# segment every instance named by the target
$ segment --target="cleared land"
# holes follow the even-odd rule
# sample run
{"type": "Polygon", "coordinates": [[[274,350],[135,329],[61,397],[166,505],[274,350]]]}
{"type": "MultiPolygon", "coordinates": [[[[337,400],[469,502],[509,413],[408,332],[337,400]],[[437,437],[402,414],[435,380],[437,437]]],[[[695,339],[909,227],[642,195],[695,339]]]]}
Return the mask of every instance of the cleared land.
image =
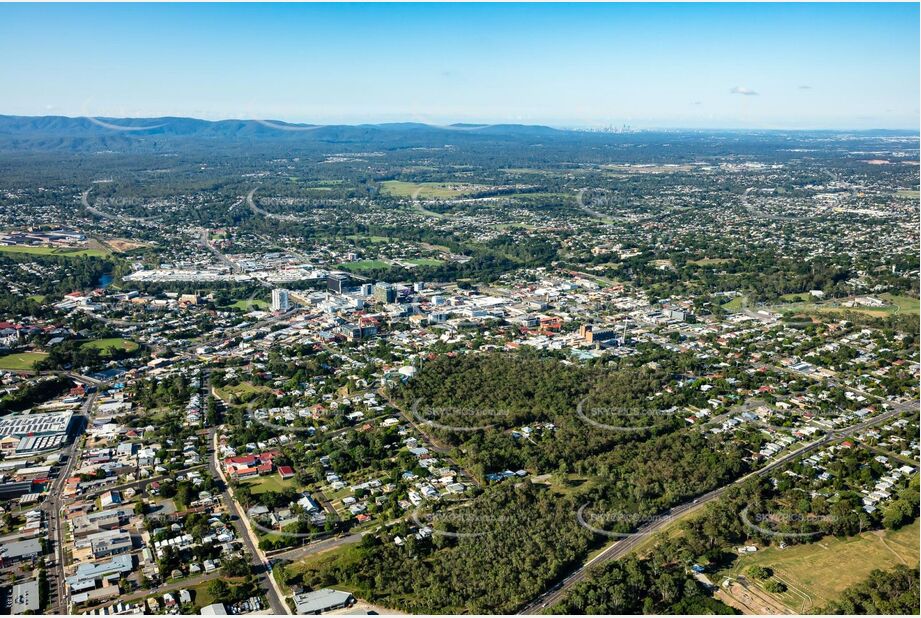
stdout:
{"type": "Polygon", "coordinates": [[[837,600],[845,589],[861,582],[875,569],[890,569],[899,563],[914,567],[919,565],[919,519],[897,531],[875,531],[848,538],[824,537],[814,543],[790,546],[782,550],[772,547],[739,558],[731,570],[732,575],[744,574],[753,565],[770,567],[780,579],[791,589],[787,592],[772,596],[795,611],[821,608],[831,601],[837,600]]]}
{"type": "Polygon", "coordinates": [[[32,370],[35,364],[46,358],[48,354],[40,352],[23,352],[0,357],[0,369],[15,371],[32,370]]]}
{"type": "Polygon", "coordinates": [[[126,239],[117,238],[113,239],[107,239],[103,243],[116,252],[125,252],[144,247],[150,246],[150,243],[139,242],[126,239]]]}
{"type": "Polygon", "coordinates": [[[452,183],[443,183],[427,182],[419,183],[391,180],[382,182],[382,191],[386,194],[396,197],[406,197],[416,199],[447,199],[457,197],[470,192],[475,189],[468,185],[452,183]]]}
{"type": "Polygon", "coordinates": [[[217,397],[231,404],[241,401],[245,402],[254,396],[269,392],[269,388],[263,386],[255,385],[249,382],[242,382],[236,385],[226,385],[219,388],[215,388],[214,391],[217,397]]]}
{"type": "Polygon", "coordinates": [[[256,495],[270,491],[279,492],[289,489],[297,490],[298,486],[294,479],[289,479],[285,480],[281,479],[277,472],[271,475],[246,481],[245,484],[250,487],[253,494],[256,495]]]}

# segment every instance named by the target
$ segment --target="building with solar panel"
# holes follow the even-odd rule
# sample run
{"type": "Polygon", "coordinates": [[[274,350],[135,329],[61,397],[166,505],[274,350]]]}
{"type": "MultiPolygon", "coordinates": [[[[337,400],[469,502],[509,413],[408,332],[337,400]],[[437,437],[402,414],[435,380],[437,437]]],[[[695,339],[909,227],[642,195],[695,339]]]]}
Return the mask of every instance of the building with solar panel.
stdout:
{"type": "Polygon", "coordinates": [[[73,422],[73,411],[59,411],[57,412],[38,412],[10,415],[0,419],[0,451],[6,456],[13,456],[33,454],[60,448],[66,441],[73,422]]]}

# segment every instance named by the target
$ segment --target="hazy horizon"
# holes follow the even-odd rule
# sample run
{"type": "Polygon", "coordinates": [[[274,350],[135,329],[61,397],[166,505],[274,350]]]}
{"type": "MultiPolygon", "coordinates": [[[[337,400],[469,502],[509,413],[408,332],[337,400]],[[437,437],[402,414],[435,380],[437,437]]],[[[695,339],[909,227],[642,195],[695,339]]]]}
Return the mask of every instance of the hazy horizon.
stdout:
{"type": "Polygon", "coordinates": [[[920,129],[908,127],[871,127],[859,128],[843,126],[839,127],[757,127],[669,126],[597,125],[562,125],[539,122],[498,122],[494,123],[465,121],[445,122],[436,124],[405,119],[398,119],[375,122],[347,122],[325,123],[305,121],[290,121],[277,118],[239,117],[213,118],[168,115],[164,116],[98,116],[54,114],[12,114],[0,113],[0,117],[43,118],[65,118],[73,120],[153,120],[169,118],[217,123],[222,122],[254,122],[281,123],[293,125],[324,127],[342,126],[347,127],[399,125],[400,124],[417,124],[435,128],[468,125],[486,127],[507,125],[511,126],[544,127],[565,131],[602,131],[607,129],[622,130],[626,127],[628,131],[653,132],[661,131],[666,132],[751,132],[871,132],[875,131],[916,133],[920,129]]]}

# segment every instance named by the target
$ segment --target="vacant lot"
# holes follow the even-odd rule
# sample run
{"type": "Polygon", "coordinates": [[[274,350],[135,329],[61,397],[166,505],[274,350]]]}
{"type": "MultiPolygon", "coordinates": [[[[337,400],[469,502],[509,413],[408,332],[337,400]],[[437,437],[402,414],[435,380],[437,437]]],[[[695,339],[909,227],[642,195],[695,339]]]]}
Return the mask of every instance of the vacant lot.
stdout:
{"type": "Polygon", "coordinates": [[[242,382],[236,385],[227,385],[214,389],[216,396],[222,400],[232,404],[243,402],[247,402],[257,395],[270,392],[270,388],[259,385],[255,385],[249,382],[242,382]]]}
{"type": "Polygon", "coordinates": [[[244,483],[251,488],[253,494],[256,495],[270,491],[279,492],[289,489],[297,490],[298,486],[294,478],[285,480],[281,479],[277,472],[273,472],[272,474],[254,479],[248,480],[244,483]]]}
{"type": "Polygon", "coordinates": [[[24,352],[0,357],[0,369],[6,370],[17,371],[30,370],[34,368],[34,365],[48,356],[46,353],[36,352],[24,352]]]}
{"type": "Polygon", "coordinates": [[[815,543],[791,546],[782,550],[772,547],[738,559],[732,569],[733,574],[744,574],[748,567],[754,565],[770,567],[790,588],[789,592],[774,596],[790,608],[798,612],[821,608],[831,601],[837,600],[845,589],[862,581],[875,569],[890,569],[901,563],[916,568],[919,563],[919,519],[897,531],[875,531],[848,538],[824,537],[815,543]]]}
{"type": "Polygon", "coordinates": [[[457,197],[470,192],[475,189],[469,185],[450,183],[435,183],[431,182],[419,183],[392,180],[382,182],[382,192],[395,197],[408,197],[414,199],[447,199],[457,197]]]}
{"type": "Polygon", "coordinates": [[[131,240],[119,238],[108,239],[103,242],[115,252],[125,252],[144,247],[150,246],[150,243],[139,242],[131,240]]]}

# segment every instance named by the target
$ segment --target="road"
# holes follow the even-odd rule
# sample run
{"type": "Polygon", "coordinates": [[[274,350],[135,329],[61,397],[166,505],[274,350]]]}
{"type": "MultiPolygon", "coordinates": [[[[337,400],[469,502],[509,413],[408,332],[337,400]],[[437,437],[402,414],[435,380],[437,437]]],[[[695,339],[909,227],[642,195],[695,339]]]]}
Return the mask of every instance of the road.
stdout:
{"type": "Polygon", "coordinates": [[[335,549],[344,545],[353,544],[359,542],[369,531],[335,537],[313,542],[305,546],[292,549],[271,556],[273,560],[284,560],[294,562],[311,555],[335,549]]]}
{"type": "Polygon", "coordinates": [[[743,483],[754,476],[763,476],[792,460],[832,442],[861,431],[869,427],[886,421],[904,412],[918,409],[919,402],[902,402],[894,406],[892,410],[861,423],[830,432],[826,436],[780,458],[768,465],[736,480],[729,484],[702,495],[690,502],[685,503],[672,509],[667,516],[657,518],[638,529],[633,536],[616,541],[592,559],[525,606],[518,614],[535,614],[561,600],[571,588],[585,579],[590,568],[625,556],[648,535],[660,530],[678,516],[715,500],[732,487],[743,483]]]}
{"type": "Polygon", "coordinates": [[[90,190],[87,190],[81,194],[81,202],[83,207],[92,214],[98,217],[115,221],[125,221],[145,224],[150,222],[155,218],[144,218],[131,216],[123,214],[113,215],[89,204],[88,197],[90,190]]]}
{"type": "Polygon", "coordinates": [[[233,496],[218,460],[217,431],[212,428],[211,437],[213,453],[209,465],[210,471],[213,477],[221,479],[224,488],[222,495],[224,503],[232,517],[238,536],[244,543],[252,559],[252,563],[257,577],[261,578],[273,615],[285,615],[290,614],[289,608],[284,601],[284,594],[272,574],[264,554],[258,547],[258,538],[250,526],[246,515],[233,496]]]}
{"type": "MultiPolygon", "coordinates": [[[[218,260],[220,262],[229,268],[232,273],[238,274],[242,272],[242,269],[234,262],[228,258],[210,243],[208,239],[208,229],[200,227],[198,240],[200,245],[214,255],[218,260]]],[[[262,282],[261,281],[262,285],[268,285],[262,282]]]]}
{"type": "MultiPolygon", "coordinates": [[[[66,614],[68,609],[65,601],[64,570],[65,561],[64,524],[62,517],[63,501],[62,492],[65,481],[70,477],[75,465],[78,460],[77,451],[80,431],[76,431],[70,444],[64,449],[63,453],[67,458],[64,466],[58,473],[51,486],[49,493],[50,498],[43,505],[49,523],[48,538],[53,542],[56,559],[56,564],[53,573],[57,595],[51,607],[53,613],[66,614]]],[[[97,391],[87,395],[78,417],[85,423],[84,428],[89,424],[93,405],[97,396],[97,391]]]]}

